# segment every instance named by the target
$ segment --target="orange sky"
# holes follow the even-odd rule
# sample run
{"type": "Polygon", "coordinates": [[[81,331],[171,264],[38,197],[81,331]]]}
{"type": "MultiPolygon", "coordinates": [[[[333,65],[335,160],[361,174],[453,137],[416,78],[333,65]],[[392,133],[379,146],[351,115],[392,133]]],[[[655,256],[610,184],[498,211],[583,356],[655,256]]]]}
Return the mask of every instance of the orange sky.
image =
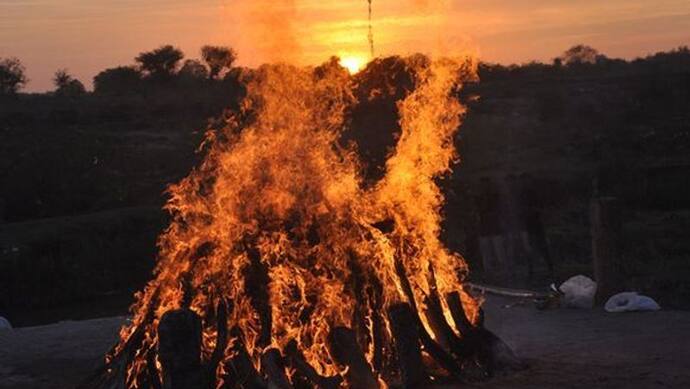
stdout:
{"type": "MultiPolygon", "coordinates": [[[[57,68],[67,68],[88,85],[97,72],[108,67],[131,64],[136,53],[168,43],[178,46],[190,57],[196,57],[202,44],[220,44],[233,46],[238,50],[241,64],[248,65],[279,59],[308,63],[323,61],[331,54],[364,56],[368,53],[366,0],[83,0],[0,0],[0,57],[15,56],[25,62],[30,80],[27,91],[51,90],[51,76],[57,68]]],[[[690,0],[374,0],[374,34],[378,54],[429,52],[470,51],[489,61],[507,63],[535,60],[548,61],[573,44],[582,43],[592,45],[609,56],[629,58],[690,44],[690,0]]]]}

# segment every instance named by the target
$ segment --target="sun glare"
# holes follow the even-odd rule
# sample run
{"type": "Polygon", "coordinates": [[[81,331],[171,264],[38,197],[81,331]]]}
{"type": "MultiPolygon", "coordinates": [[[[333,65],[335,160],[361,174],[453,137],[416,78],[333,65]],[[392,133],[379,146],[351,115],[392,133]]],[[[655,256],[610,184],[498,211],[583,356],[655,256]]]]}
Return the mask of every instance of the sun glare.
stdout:
{"type": "Polygon", "coordinates": [[[359,72],[363,68],[366,63],[366,58],[359,56],[345,56],[340,59],[340,65],[346,68],[350,74],[355,74],[359,72]]]}

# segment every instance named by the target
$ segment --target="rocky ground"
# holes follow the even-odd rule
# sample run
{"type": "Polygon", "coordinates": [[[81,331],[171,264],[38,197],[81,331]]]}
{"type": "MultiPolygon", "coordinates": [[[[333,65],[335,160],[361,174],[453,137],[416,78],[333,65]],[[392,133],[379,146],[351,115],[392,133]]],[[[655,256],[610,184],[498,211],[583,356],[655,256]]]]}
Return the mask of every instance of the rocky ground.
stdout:
{"type": "MultiPolygon", "coordinates": [[[[690,312],[676,311],[664,311],[649,313],[608,314],[602,310],[578,310],[562,309],[538,311],[528,302],[491,297],[486,301],[487,325],[504,339],[529,365],[528,370],[499,377],[475,387],[488,389],[511,388],[607,388],[690,388],[690,336],[690,312]]],[[[116,339],[118,329],[126,318],[116,317],[89,321],[63,322],[46,326],[0,331],[0,388],[52,389],[73,387],[93,369],[116,339]]]]}

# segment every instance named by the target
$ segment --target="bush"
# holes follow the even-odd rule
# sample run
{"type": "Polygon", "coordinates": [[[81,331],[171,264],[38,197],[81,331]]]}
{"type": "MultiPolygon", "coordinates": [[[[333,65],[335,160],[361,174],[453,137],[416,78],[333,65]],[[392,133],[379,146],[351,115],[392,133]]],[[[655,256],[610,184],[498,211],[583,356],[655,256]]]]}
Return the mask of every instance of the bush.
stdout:
{"type": "Polygon", "coordinates": [[[6,58],[4,59],[0,59],[0,95],[14,95],[28,83],[28,79],[25,74],[25,68],[17,58],[6,58]]]}
{"type": "Polygon", "coordinates": [[[140,91],[142,78],[141,72],[133,67],[125,66],[124,66],[104,70],[94,77],[94,90],[96,94],[117,95],[122,95],[135,93],[140,91]]]}

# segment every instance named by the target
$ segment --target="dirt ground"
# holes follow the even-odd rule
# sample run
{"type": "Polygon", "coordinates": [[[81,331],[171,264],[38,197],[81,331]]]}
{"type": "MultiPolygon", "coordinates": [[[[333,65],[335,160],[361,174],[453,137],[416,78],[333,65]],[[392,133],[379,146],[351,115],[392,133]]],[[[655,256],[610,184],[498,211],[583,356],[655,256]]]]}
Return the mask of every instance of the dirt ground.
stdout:
{"type": "MultiPolygon", "coordinates": [[[[552,388],[627,388],[690,388],[690,312],[666,311],[643,313],[609,314],[601,310],[577,310],[561,309],[538,312],[530,303],[491,297],[486,302],[487,326],[504,339],[530,365],[526,370],[495,378],[489,382],[471,387],[491,389],[552,388]]],[[[119,317],[76,322],[63,322],[46,326],[0,331],[0,388],[52,389],[73,387],[93,369],[115,340],[118,329],[125,319],[119,317]]]]}

